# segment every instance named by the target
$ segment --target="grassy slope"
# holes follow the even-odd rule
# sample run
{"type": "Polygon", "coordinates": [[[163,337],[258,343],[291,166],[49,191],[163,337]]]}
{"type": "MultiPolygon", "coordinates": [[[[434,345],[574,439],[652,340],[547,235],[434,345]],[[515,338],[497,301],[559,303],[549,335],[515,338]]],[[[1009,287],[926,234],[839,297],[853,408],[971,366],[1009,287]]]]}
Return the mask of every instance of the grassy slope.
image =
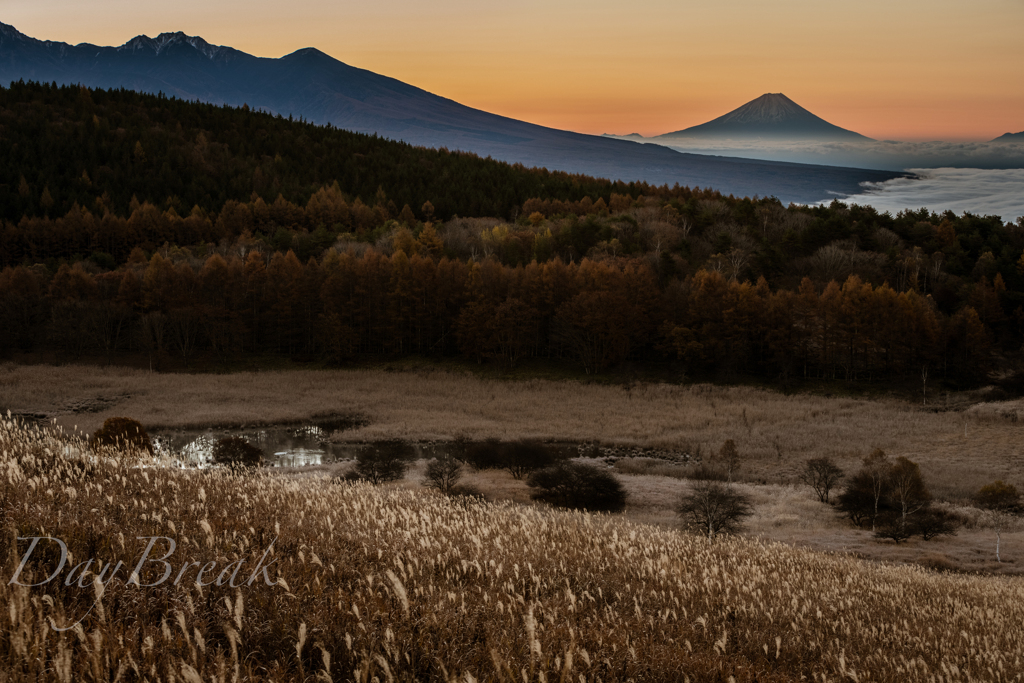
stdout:
{"type": "Polygon", "coordinates": [[[609,518],[497,504],[462,504],[419,492],[260,476],[240,477],[211,472],[132,468],[123,461],[83,462],[84,444],[21,428],[8,421],[0,423],[5,575],[16,565],[12,536],[50,535],[67,540],[76,562],[91,557],[134,563],[142,545],[135,536],[172,535],[180,546],[172,561],[257,557],[276,534],[277,570],[288,587],[163,586],[140,589],[112,581],[82,628],[55,634],[46,621],[80,617],[94,600],[94,590],[53,584],[31,589],[0,584],[8,625],[0,633],[0,667],[11,677],[38,680],[171,680],[310,680],[328,668],[332,680],[469,680],[622,680],[651,681],[684,680],[789,681],[800,677],[884,681],[969,680],[1019,680],[1024,647],[1022,584],[1006,578],[939,575],[907,567],[885,566],[744,539],[715,541],[609,518]]]}

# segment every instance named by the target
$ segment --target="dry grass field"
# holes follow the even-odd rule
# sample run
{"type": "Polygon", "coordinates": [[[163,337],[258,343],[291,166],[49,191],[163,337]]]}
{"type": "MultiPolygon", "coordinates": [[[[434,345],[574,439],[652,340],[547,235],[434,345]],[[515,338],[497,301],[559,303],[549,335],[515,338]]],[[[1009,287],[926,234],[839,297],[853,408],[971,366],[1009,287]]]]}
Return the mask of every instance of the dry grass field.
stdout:
{"type": "MultiPolygon", "coordinates": [[[[820,503],[808,487],[789,484],[765,484],[742,482],[735,486],[752,500],[754,513],[742,526],[742,536],[770,542],[780,542],[820,552],[837,553],[880,562],[915,564],[942,571],[1011,575],[1024,575],[1024,519],[1007,515],[989,516],[970,506],[945,503],[938,504],[957,513],[967,522],[954,537],[941,536],[925,542],[917,537],[899,544],[875,539],[871,531],[855,527],[835,509],[820,503]],[[998,520],[1001,531],[1001,562],[996,562],[994,554],[995,536],[994,523],[998,520]]],[[[668,530],[681,528],[681,521],[675,511],[678,501],[692,486],[691,481],[663,474],[622,474],[631,459],[621,459],[614,467],[629,496],[623,516],[631,521],[668,530]]],[[[529,486],[502,470],[474,471],[466,467],[462,481],[492,501],[506,501],[524,505],[532,504],[529,486]]],[[[352,466],[349,462],[322,466],[284,469],[278,473],[292,478],[315,479],[342,475],[352,466]]],[[[412,491],[423,491],[425,463],[421,461],[414,464],[396,486],[412,491]]],[[[654,471],[685,471],[685,467],[660,465],[654,471]]]]}
{"type": "MultiPolygon", "coordinates": [[[[708,539],[611,516],[552,511],[538,507],[464,501],[406,488],[334,483],[323,477],[291,477],[133,466],[131,455],[114,450],[91,453],[83,441],[0,420],[0,498],[3,502],[0,599],[6,610],[0,636],[0,680],[69,681],[525,681],[734,681],[741,683],[805,680],[909,683],[917,681],[1020,681],[1024,676],[1024,584],[1015,578],[942,574],[913,567],[874,563],[747,538],[708,539]],[[183,581],[160,581],[162,564],[142,569],[139,586],[108,570],[118,561],[133,567],[149,536],[176,539],[171,565],[244,562],[238,585],[196,584],[194,567],[183,581]],[[101,560],[81,582],[64,572],[41,586],[25,587],[9,582],[28,543],[15,537],[45,536],[64,540],[72,563],[101,560]],[[244,576],[273,540],[272,569],[251,585],[244,576]]],[[[60,558],[52,542],[30,558],[20,582],[44,581],[60,558]]]]}
{"type": "MultiPolygon", "coordinates": [[[[62,427],[92,432],[109,416],[128,415],[150,428],[295,422],[326,415],[361,415],[368,421],[364,427],[335,434],[335,440],[357,441],[396,438],[424,441],[523,437],[661,449],[710,457],[726,439],[734,439],[744,460],[738,477],[755,502],[755,515],[744,527],[748,536],[878,560],[913,562],[942,569],[1024,574],[1024,528],[1010,522],[1003,535],[1003,563],[994,563],[992,523],[962,506],[977,488],[999,478],[1024,488],[1024,433],[1016,415],[1024,413],[1021,403],[981,403],[939,413],[900,401],[874,401],[804,395],[788,396],[746,387],[651,385],[631,387],[548,381],[506,382],[440,372],[391,372],[362,370],[261,372],[220,375],[157,374],[136,370],[82,366],[18,366],[0,364],[0,408],[54,416],[62,427]],[[798,469],[808,457],[831,456],[850,473],[858,468],[861,458],[876,446],[919,462],[931,493],[965,513],[972,522],[955,537],[895,544],[875,541],[869,531],[854,528],[795,481],[798,469]]],[[[678,525],[674,509],[692,465],[642,458],[624,458],[615,465],[629,493],[626,517],[670,529],[678,525]]],[[[470,472],[465,480],[494,501],[530,502],[527,486],[501,471],[470,472]]],[[[404,481],[406,488],[419,489],[421,464],[404,481]]],[[[301,474],[319,476],[344,467],[311,468],[301,474]]]]}
{"type": "Polygon", "coordinates": [[[751,482],[791,483],[806,458],[829,456],[851,471],[871,449],[882,448],[892,456],[904,455],[920,464],[934,495],[961,500],[992,480],[1002,479],[1024,487],[1024,402],[979,405],[940,413],[901,401],[828,398],[812,395],[786,395],[748,387],[654,384],[627,387],[544,380],[511,382],[443,372],[389,372],[373,370],[250,372],[230,374],[162,374],[130,369],[89,366],[25,366],[0,364],[0,408],[54,416],[64,428],[93,432],[107,417],[125,415],[141,421],[148,428],[262,424],[302,421],[318,416],[359,414],[369,421],[364,427],[336,434],[337,439],[360,441],[393,438],[422,441],[496,438],[506,440],[525,438],[655,448],[708,457],[727,439],[734,440],[744,461],[740,477],[751,482]]]}

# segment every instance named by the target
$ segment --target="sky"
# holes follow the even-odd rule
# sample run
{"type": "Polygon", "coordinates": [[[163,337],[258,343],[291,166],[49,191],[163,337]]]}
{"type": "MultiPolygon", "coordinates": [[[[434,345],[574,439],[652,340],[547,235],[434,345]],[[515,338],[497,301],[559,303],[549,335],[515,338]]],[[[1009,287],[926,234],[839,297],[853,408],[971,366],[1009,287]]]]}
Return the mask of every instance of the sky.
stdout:
{"type": "Polygon", "coordinates": [[[879,140],[981,141],[1024,129],[1024,0],[862,0],[858,3],[829,0],[635,0],[630,3],[608,0],[375,0],[182,0],[160,3],[127,0],[0,0],[0,20],[37,39],[119,46],[136,35],[179,30],[259,56],[278,57],[304,47],[317,48],[346,63],[398,79],[473,107],[551,127],[595,134],[661,134],[706,122],[766,92],[781,92],[827,121],[879,140]]]}

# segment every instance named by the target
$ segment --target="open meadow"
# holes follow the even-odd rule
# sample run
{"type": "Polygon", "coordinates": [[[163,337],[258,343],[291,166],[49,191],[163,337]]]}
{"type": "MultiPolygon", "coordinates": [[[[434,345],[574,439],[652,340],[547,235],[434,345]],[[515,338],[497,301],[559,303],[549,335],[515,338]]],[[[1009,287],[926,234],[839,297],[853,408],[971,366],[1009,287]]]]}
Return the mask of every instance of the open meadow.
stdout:
{"type": "Polygon", "coordinates": [[[353,442],[396,439],[425,442],[456,439],[533,439],[664,450],[696,459],[711,457],[728,438],[734,440],[742,458],[741,480],[769,483],[791,483],[807,458],[828,456],[850,471],[875,447],[920,463],[934,495],[954,499],[967,497],[981,486],[998,478],[1024,487],[1024,439],[1021,435],[1024,401],[970,405],[961,401],[957,409],[944,410],[900,401],[825,397],[807,394],[786,395],[756,388],[703,385],[648,384],[629,386],[546,380],[502,381],[440,371],[389,372],[380,370],[337,370],[244,372],[229,374],[166,374],[114,367],[20,365],[0,364],[0,408],[52,417],[66,429],[93,433],[107,417],[124,415],[137,419],[150,430],[175,427],[239,426],[303,421],[316,417],[357,415],[367,420],[363,427],[338,433],[334,438],[353,442]]]}
{"type": "Polygon", "coordinates": [[[608,516],[454,498],[394,487],[214,470],[134,467],[131,454],[109,448],[91,453],[84,440],[6,420],[0,422],[0,477],[4,530],[0,551],[5,574],[19,580],[0,582],[6,628],[0,630],[0,669],[4,680],[62,681],[484,681],[884,681],[1020,681],[1024,654],[1024,595],[1019,578],[942,574],[910,566],[875,563],[748,538],[708,539],[608,516]],[[29,536],[61,539],[68,549],[66,564],[53,541],[44,540],[29,554],[29,536]],[[148,563],[140,562],[149,541],[157,544],[148,563]],[[134,584],[128,576],[137,561],[141,569],[134,584]]]}
{"type": "MultiPolygon", "coordinates": [[[[696,461],[710,461],[726,439],[734,439],[742,458],[738,485],[754,499],[754,515],[743,527],[748,536],[878,560],[914,562],[942,569],[1004,573],[1024,572],[1024,530],[1015,518],[1003,521],[1003,563],[994,562],[992,521],[969,506],[969,497],[981,486],[997,479],[1024,487],[1024,443],[1017,418],[1024,410],[1019,403],[966,403],[942,412],[904,402],[782,394],[746,387],[643,385],[629,387],[539,380],[505,382],[443,372],[390,372],[375,370],[291,371],[215,375],[161,374],[135,370],[89,366],[20,366],[0,365],[0,407],[51,417],[67,430],[95,431],[107,416],[126,415],[140,420],[148,429],[299,422],[321,416],[360,416],[365,425],[334,434],[334,439],[354,442],[390,439],[435,442],[462,437],[470,440],[523,438],[600,444],[621,457],[636,449],[651,449],[663,458],[617,457],[614,467],[629,495],[625,514],[630,520],[674,529],[680,522],[673,511],[696,461]],[[870,531],[856,528],[832,509],[819,503],[809,488],[797,482],[799,469],[808,458],[830,456],[850,474],[874,447],[919,462],[928,487],[942,505],[963,515],[968,523],[956,536],[897,544],[875,541],[870,531]]],[[[530,503],[530,490],[501,469],[467,473],[466,482],[492,500],[530,503]]],[[[317,478],[344,472],[346,464],[290,470],[292,476],[317,478]]],[[[400,482],[407,489],[421,490],[422,462],[400,482]]]]}

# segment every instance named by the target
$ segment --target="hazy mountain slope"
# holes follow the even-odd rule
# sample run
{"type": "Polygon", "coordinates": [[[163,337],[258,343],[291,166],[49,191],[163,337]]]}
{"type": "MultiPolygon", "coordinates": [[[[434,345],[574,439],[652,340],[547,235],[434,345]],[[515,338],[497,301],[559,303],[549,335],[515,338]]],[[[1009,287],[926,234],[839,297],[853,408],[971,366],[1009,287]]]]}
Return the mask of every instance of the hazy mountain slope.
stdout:
{"type": "Polygon", "coordinates": [[[831,124],[803,108],[781,93],[763,95],[724,115],[706,123],[659,136],[654,139],[687,137],[744,139],[748,138],[806,140],[853,140],[870,141],[867,137],[831,124]]]}
{"type": "Polygon", "coordinates": [[[30,38],[7,25],[0,24],[0,84],[23,79],[131,89],[236,106],[245,105],[356,131],[373,133],[419,145],[467,150],[501,160],[616,179],[708,187],[739,195],[774,195],[786,201],[809,202],[858,191],[861,182],[887,180],[898,173],[735,159],[681,153],[662,147],[555,130],[473,109],[393,79],[342,63],[313,48],[302,49],[278,59],[261,58],[179,33],[165,33],[152,40],[142,35],[117,48],[83,44],[75,46],[30,38]]]}
{"type": "Polygon", "coordinates": [[[1007,133],[996,138],[991,142],[1024,142],[1024,131],[1016,133],[1007,133]]]}

